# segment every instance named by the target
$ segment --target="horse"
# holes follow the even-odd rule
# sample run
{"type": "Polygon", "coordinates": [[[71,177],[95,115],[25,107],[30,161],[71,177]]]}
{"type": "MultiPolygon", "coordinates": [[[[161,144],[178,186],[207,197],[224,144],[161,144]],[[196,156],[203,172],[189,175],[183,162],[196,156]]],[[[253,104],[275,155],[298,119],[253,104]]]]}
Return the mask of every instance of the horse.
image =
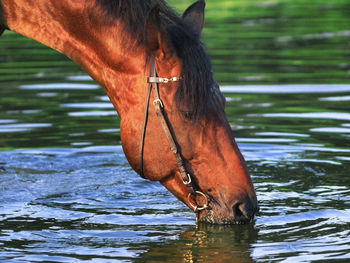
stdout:
{"type": "Polygon", "coordinates": [[[121,119],[120,129],[123,150],[131,167],[144,178],[153,181],[158,181],[176,197],[196,213],[197,222],[216,224],[238,224],[252,222],[258,209],[256,193],[245,161],[235,141],[233,133],[225,115],[225,100],[214,77],[210,60],[201,40],[201,35],[204,22],[205,0],[198,0],[186,9],[182,16],[177,13],[162,0],[0,0],[0,33],[7,29],[37,41],[64,54],[78,65],[98,83],[102,86],[121,119]],[[150,104],[151,93],[154,98],[150,104]]]}

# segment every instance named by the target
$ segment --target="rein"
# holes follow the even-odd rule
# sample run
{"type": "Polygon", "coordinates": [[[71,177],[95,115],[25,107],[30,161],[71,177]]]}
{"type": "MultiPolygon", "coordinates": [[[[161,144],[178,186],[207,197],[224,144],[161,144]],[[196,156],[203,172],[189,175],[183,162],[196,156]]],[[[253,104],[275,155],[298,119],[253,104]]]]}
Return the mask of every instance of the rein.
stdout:
{"type": "Polygon", "coordinates": [[[190,205],[196,213],[197,212],[206,209],[208,206],[208,198],[202,191],[196,190],[190,174],[186,170],[184,165],[184,161],[178,149],[177,144],[166,119],[164,111],[164,106],[159,94],[159,84],[162,83],[174,82],[179,81],[180,78],[176,77],[168,78],[157,77],[155,58],[154,56],[151,56],[150,63],[150,75],[148,78],[148,83],[149,83],[144,109],[144,115],[141,134],[141,145],[139,153],[139,162],[140,174],[144,179],[143,168],[143,158],[145,138],[147,125],[150,96],[153,91],[154,98],[153,103],[158,118],[160,122],[169,144],[170,148],[174,155],[176,160],[177,166],[179,170],[183,183],[186,187],[189,193],[187,197],[190,205]],[[206,203],[202,205],[198,205],[195,198],[198,195],[204,197],[206,203]]]}

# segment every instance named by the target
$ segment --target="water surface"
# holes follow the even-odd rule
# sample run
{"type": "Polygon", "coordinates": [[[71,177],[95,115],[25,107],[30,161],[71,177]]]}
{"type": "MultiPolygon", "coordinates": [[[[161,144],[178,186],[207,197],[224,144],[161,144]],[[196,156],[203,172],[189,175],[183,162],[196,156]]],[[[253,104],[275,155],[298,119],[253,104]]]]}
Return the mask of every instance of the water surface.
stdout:
{"type": "MultiPolygon", "coordinates": [[[[11,33],[6,33],[0,41],[0,262],[305,262],[349,262],[350,255],[350,88],[348,60],[350,37],[346,30],[349,17],[343,14],[348,2],[327,3],[317,0],[312,4],[297,0],[293,6],[286,1],[228,1],[208,2],[207,26],[204,36],[210,51],[217,78],[227,99],[227,116],[246,160],[256,188],[261,209],[253,225],[223,226],[196,225],[194,215],[159,184],[143,180],[131,170],[124,156],[120,143],[119,119],[101,88],[62,55],[11,33]],[[321,30],[317,22],[326,26],[321,30]]],[[[179,10],[188,2],[179,0],[179,10]]]]}

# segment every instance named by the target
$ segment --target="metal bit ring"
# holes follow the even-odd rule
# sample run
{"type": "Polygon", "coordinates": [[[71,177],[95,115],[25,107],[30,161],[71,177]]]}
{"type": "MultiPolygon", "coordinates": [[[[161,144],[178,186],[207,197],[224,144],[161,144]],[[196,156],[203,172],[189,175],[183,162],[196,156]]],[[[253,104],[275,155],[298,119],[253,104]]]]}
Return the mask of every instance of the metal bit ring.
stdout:
{"type": "Polygon", "coordinates": [[[191,199],[191,197],[193,194],[194,193],[189,193],[188,196],[188,200],[191,207],[193,208],[194,212],[205,210],[207,207],[208,209],[208,198],[205,194],[200,191],[195,191],[194,195],[195,194],[200,195],[204,197],[205,199],[205,204],[203,205],[198,205],[193,203],[191,199]]]}

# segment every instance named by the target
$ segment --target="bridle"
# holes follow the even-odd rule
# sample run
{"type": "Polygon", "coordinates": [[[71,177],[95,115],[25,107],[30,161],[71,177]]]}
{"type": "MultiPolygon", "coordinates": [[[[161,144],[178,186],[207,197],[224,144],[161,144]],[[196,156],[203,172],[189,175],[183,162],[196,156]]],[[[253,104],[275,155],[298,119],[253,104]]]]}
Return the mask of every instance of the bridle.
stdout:
{"type": "Polygon", "coordinates": [[[208,197],[195,186],[190,174],[186,170],[182,156],[178,149],[177,144],[173,135],[171,131],[167,120],[165,116],[164,106],[159,94],[159,86],[158,84],[162,83],[175,82],[180,80],[180,77],[163,78],[157,76],[155,58],[154,56],[151,56],[150,61],[150,75],[148,78],[148,83],[149,83],[144,109],[144,115],[142,128],[141,133],[141,145],[139,153],[139,162],[140,174],[144,179],[143,168],[143,158],[145,138],[147,125],[150,96],[152,91],[154,96],[153,104],[158,118],[164,131],[170,147],[170,149],[173,153],[176,159],[177,166],[179,170],[183,183],[186,187],[189,193],[187,197],[190,205],[196,213],[197,212],[208,208],[208,197]],[[204,197],[206,203],[202,205],[198,205],[196,201],[196,195],[204,197]]]}

